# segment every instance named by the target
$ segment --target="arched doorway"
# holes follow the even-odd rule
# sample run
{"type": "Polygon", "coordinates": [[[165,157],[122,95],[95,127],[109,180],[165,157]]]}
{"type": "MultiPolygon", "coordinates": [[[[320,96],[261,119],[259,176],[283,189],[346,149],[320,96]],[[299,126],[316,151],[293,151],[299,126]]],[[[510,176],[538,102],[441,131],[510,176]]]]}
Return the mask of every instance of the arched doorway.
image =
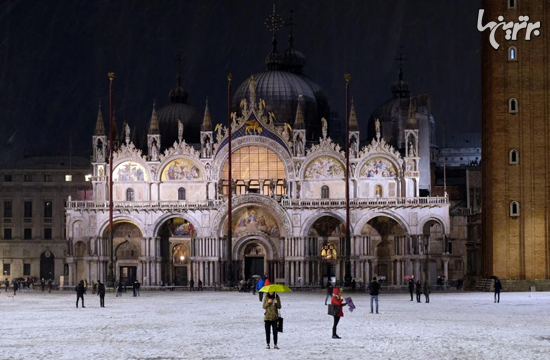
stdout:
{"type": "Polygon", "coordinates": [[[311,226],[308,232],[308,236],[317,237],[320,251],[317,255],[321,257],[320,276],[324,287],[330,279],[333,283],[338,280],[344,275],[343,262],[339,262],[339,257],[345,236],[345,228],[342,222],[338,219],[332,216],[322,216],[315,221],[311,226]]]}
{"type": "Polygon", "coordinates": [[[173,271],[174,275],[174,285],[179,286],[188,286],[189,274],[189,260],[190,254],[188,246],[185,244],[178,244],[173,247],[172,254],[173,271]]]}
{"type": "Polygon", "coordinates": [[[87,256],[87,244],[82,241],[80,241],[75,244],[75,250],[74,252],[76,261],[75,284],[82,280],[86,279],[86,262],[84,258],[87,256]]]}
{"type": "MultiPolygon", "coordinates": [[[[141,229],[135,224],[127,220],[115,221],[113,233],[114,258],[115,262],[115,273],[116,281],[120,281],[124,284],[129,285],[138,280],[142,283],[144,277],[142,273],[142,268],[139,259],[141,255],[141,242],[143,238],[141,229]]],[[[103,236],[108,236],[109,229],[107,227],[103,236]]]]}
{"type": "Polygon", "coordinates": [[[191,264],[190,259],[191,239],[195,237],[197,233],[196,227],[188,220],[181,217],[175,217],[165,221],[159,229],[158,235],[160,239],[161,273],[161,279],[164,284],[182,286],[186,286],[191,277],[191,264]],[[182,255],[184,258],[183,262],[180,260],[182,255]]]}
{"type": "Polygon", "coordinates": [[[244,279],[249,279],[256,276],[257,277],[262,276],[266,273],[265,268],[265,258],[266,252],[264,248],[260,243],[256,241],[251,241],[244,249],[243,258],[244,264],[244,279]]]}
{"type": "Polygon", "coordinates": [[[51,279],[53,282],[55,279],[55,258],[54,254],[49,251],[46,251],[41,254],[40,259],[40,277],[47,281],[51,279]]]}
{"type": "Polygon", "coordinates": [[[368,237],[368,241],[372,244],[376,258],[371,264],[372,268],[371,274],[377,277],[380,282],[384,285],[402,285],[405,275],[405,267],[401,259],[397,259],[396,256],[404,255],[405,242],[407,233],[397,221],[392,218],[385,216],[378,216],[368,221],[361,230],[361,234],[368,237]]]}

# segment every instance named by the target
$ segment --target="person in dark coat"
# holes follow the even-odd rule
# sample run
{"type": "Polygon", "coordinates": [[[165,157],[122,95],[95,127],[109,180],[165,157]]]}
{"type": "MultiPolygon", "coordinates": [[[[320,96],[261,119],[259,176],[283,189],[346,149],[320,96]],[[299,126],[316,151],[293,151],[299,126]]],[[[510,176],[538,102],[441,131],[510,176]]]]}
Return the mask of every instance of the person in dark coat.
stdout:
{"type": "Polygon", "coordinates": [[[340,288],[334,288],[333,291],[333,295],[331,299],[331,304],[338,307],[338,310],[336,315],[334,315],[334,319],[332,331],[332,338],[335,339],[340,339],[342,338],[337,335],[337,327],[340,320],[340,318],[344,316],[343,312],[342,307],[346,305],[344,301],[342,296],[342,292],[340,288]]]}
{"type": "Polygon", "coordinates": [[[194,281],[192,278],[189,282],[189,287],[190,291],[194,291],[194,281]]]}
{"type": "Polygon", "coordinates": [[[43,277],[40,282],[41,284],[41,291],[44,292],[46,282],[45,284],[45,281],[43,277]]]}
{"type": "Polygon", "coordinates": [[[413,301],[413,295],[415,287],[414,282],[412,279],[409,279],[408,285],[408,289],[410,294],[410,301],[413,301]]]}
{"type": "Polygon", "coordinates": [[[417,281],[415,285],[416,295],[416,299],[419,304],[421,301],[422,288],[420,280],[417,280],[417,281]]]}
{"type": "Polygon", "coordinates": [[[423,292],[425,296],[425,302],[428,303],[430,302],[430,300],[429,296],[431,292],[431,287],[428,281],[425,281],[423,287],[423,292]]]}
{"type": "Polygon", "coordinates": [[[356,288],[356,283],[355,279],[352,279],[351,284],[351,288],[352,292],[355,292],[356,288]]]}
{"type": "Polygon", "coordinates": [[[13,282],[14,296],[15,296],[18,289],[19,289],[19,285],[17,281],[15,280],[13,280],[13,282]]]}
{"type": "Polygon", "coordinates": [[[500,293],[502,289],[502,284],[500,280],[499,279],[495,279],[494,286],[494,301],[495,303],[499,303],[500,301],[500,293]],[[498,295],[498,299],[497,301],[497,297],[498,295]]]}
{"type": "Polygon", "coordinates": [[[203,284],[202,280],[199,279],[198,282],[198,290],[196,291],[203,291],[203,284]]]}
{"type": "Polygon", "coordinates": [[[140,296],[140,288],[141,284],[140,282],[136,280],[136,293],[139,298],[140,296]]]}
{"type": "Polygon", "coordinates": [[[85,308],[84,303],[84,294],[85,292],[84,283],[83,281],[79,281],[81,282],[75,287],[75,291],[77,295],[76,304],[76,308],[78,308],[79,299],[82,299],[82,308],[85,308]]]}
{"type": "Polygon", "coordinates": [[[376,314],[378,314],[378,298],[379,292],[381,285],[377,282],[377,278],[373,276],[373,281],[369,284],[370,302],[371,311],[369,312],[372,314],[374,309],[373,308],[373,301],[375,301],[376,305],[376,314]]]}
{"type": "Polygon", "coordinates": [[[117,287],[116,297],[121,296],[122,296],[123,289],[123,285],[121,280],[119,280],[117,287]]]}
{"type": "Polygon", "coordinates": [[[133,297],[136,297],[137,295],[136,291],[137,289],[137,281],[134,281],[133,285],[132,283],[133,297]]]}
{"type": "Polygon", "coordinates": [[[105,307],[104,304],[105,294],[106,292],[105,285],[99,280],[98,279],[97,294],[100,298],[100,307],[105,307]]]}
{"type": "Polygon", "coordinates": [[[48,281],[48,285],[49,293],[51,293],[52,287],[52,279],[49,279],[48,281]]]}
{"type": "Polygon", "coordinates": [[[332,299],[333,293],[334,288],[333,287],[332,282],[329,280],[327,284],[327,289],[326,287],[327,292],[325,300],[325,305],[327,305],[327,301],[331,299],[332,299]]]}
{"type": "Polygon", "coordinates": [[[8,292],[9,290],[9,280],[7,279],[5,279],[5,292],[8,292]]]}

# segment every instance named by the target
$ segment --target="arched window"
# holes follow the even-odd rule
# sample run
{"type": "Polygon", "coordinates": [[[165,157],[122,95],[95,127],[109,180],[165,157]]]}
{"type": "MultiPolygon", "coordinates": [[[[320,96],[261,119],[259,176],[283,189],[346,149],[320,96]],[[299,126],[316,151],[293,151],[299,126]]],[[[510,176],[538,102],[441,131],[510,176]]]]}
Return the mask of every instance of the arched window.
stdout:
{"type": "Polygon", "coordinates": [[[510,46],[508,50],[508,60],[511,61],[517,61],[517,48],[513,46],[510,46]]]}
{"type": "Polygon", "coordinates": [[[185,188],[181,187],[178,190],[178,200],[186,200],[186,192],[185,188]]]}
{"type": "Polygon", "coordinates": [[[332,244],[326,244],[322,247],[321,254],[321,255],[324,260],[335,260],[337,257],[337,252],[335,246],[332,244]]]}
{"type": "Polygon", "coordinates": [[[517,113],[518,111],[518,100],[514,98],[511,98],[509,101],[509,113],[517,113]]]}
{"type": "Polygon", "coordinates": [[[324,199],[329,199],[330,195],[329,197],[329,187],[327,185],[323,185],[321,191],[321,198],[324,199]]]}
{"type": "Polygon", "coordinates": [[[509,164],[514,165],[520,164],[519,163],[519,154],[518,150],[514,149],[512,149],[509,154],[509,164]]]}
{"type": "Polygon", "coordinates": [[[126,201],[134,201],[134,190],[132,188],[128,188],[126,192],[126,201]]]}
{"type": "Polygon", "coordinates": [[[510,204],[510,216],[513,217],[519,217],[520,213],[519,202],[515,201],[512,201],[510,204]]]}

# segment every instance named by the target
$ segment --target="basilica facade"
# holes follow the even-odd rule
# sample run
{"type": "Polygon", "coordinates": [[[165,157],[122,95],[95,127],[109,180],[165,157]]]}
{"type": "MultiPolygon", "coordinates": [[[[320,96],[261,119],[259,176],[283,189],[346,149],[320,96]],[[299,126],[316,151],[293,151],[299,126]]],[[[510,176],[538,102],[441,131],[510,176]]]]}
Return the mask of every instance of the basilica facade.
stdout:
{"type": "MultiPolygon", "coordinates": [[[[145,285],[167,285],[186,286],[191,279],[209,286],[224,284],[230,276],[226,272],[227,261],[231,260],[235,279],[267,274],[272,280],[294,286],[320,286],[329,278],[343,281],[346,261],[351,261],[351,275],[359,284],[377,275],[389,286],[402,286],[408,277],[421,278],[429,272],[433,283],[438,275],[448,275],[450,256],[445,250],[451,228],[448,197],[431,197],[421,190],[430,179],[429,146],[432,128],[427,117],[416,111],[415,99],[410,97],[400,74],[398,104],[394,110],[404,119],[397,128],[391,128],[389,119],[372,118],[372,133],[367,142],[361,144],[360,125],[352,102],[350,110],[349,130],[350,245],[346,247],[346,161],[344,149],[330,137],[329,127],[333,126],[327,101],[320,87],[303,74],[305,59],[294,47],[291,35],[287,51],[278,53],[275,41],[266,61],[266,72],[249,76],[235,92],[231,117],[231,182],[229,178],[229,128],[212,122],[207,101],[202,119],[197,119],[198,111],[190,106],[178,72],[176,87],[170,93],[170,103],[158,111],[153,107],[144,145],[138,144],[127,125],[117,134],[113,157],[114,265],[116,279],[129,282],[136,278],[145,285]],[[232,191],[232,221],[228,224],[228,194],[232,191]],[[228,226],[232,229],[232,246],[227,245],[228,226]]],[[[104,120],[100,108],[92,141],[93,200],[66,202],[68,284],[73,284],[82,279],[107,279],[110,250],[109,237],[109,152],[104,120]]]]}

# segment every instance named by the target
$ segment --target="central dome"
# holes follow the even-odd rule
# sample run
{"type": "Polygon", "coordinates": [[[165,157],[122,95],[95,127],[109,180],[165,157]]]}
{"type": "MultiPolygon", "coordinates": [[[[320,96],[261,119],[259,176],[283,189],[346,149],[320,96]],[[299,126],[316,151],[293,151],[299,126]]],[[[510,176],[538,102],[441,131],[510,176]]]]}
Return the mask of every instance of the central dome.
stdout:
{"type": "Polygon", "coordinates": [[[169,93],[170,103],[158,110],[159,129],[161,137],[161,148],[164,149],[171,147],[178,137],[178,120],[182,122],[184,126],[183,137],[187,143],[195,144],[200,142],[200,134],[202,117],[199,111],[194,107],[187,103],[188,93],[181,85],[181,78],[178,70],[177,78],[177,85],[169,93]]]}

